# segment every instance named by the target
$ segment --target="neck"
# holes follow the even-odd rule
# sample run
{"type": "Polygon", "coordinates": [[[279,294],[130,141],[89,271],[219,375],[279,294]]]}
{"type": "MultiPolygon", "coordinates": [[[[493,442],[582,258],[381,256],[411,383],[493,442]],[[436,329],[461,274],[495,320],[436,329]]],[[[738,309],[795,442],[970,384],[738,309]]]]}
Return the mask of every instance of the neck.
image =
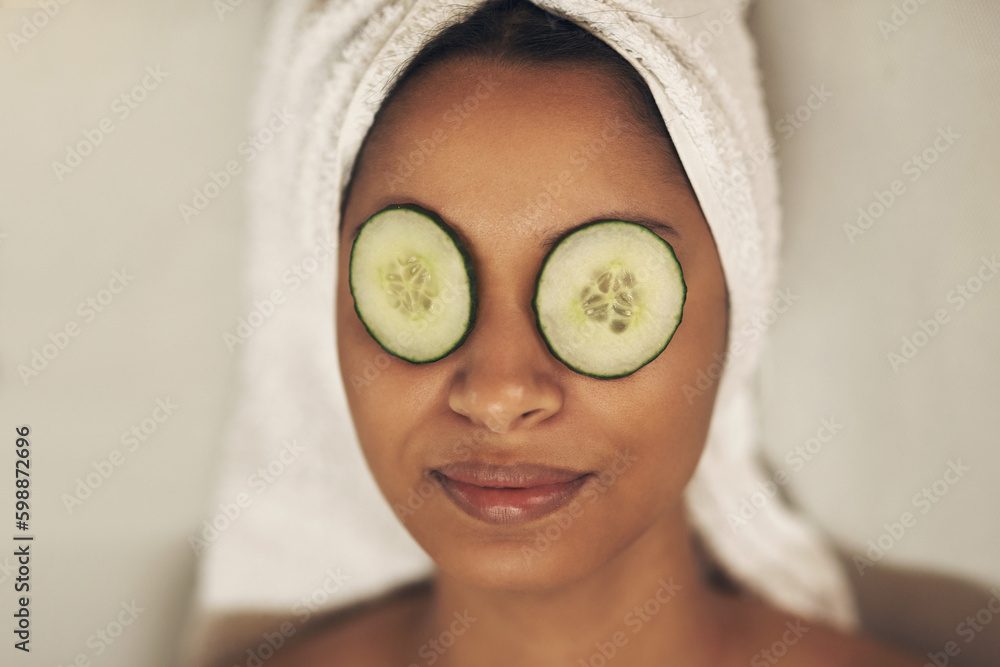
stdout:
{"type": "Polygon", "coordinates": [[[437,576],[434,600],[425,635],[438,641],[428,650],[436,656],[435,662],[440,666],[475,665],[484,667],[515,664],[526,667],[558,665],[585,667],[604,665],[614,656],[617,663],[639,667],[668,664],[711,664],[717,657],[728,619],[723,600],[704,583],[692,544],[690,528],[682,507],[670,510],[655,526],[597,571],[558,589],[535,593],[490,590],[470,586],[443,573],[437,576]]]}

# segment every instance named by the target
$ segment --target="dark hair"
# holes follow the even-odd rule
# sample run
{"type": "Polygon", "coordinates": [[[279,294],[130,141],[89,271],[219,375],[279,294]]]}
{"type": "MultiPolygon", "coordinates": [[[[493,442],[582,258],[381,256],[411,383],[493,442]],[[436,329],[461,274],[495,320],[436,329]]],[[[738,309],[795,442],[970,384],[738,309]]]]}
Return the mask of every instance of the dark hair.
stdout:
{"type": "MultiPolygon", "coordinates": [[[[632,125],[666,141],[657,142],[685,185],[690,186],[652,93],[639,73],[624,57],[599,38],[571,21],[554,15],[525,0],[487,0],[461,20],[441,30],[410,60],[388,91],[359,150],[359,157],[384,120],[392,103],[406,86],[433,66],[466,58],[514,68],[526,68],[541,65],[560,65],[583,64],[602,69],[608,81],[629,105],[633,114],[632,125]]],[[[341,222],[360,159],[355,162],[341,202],[341,222]]]]}

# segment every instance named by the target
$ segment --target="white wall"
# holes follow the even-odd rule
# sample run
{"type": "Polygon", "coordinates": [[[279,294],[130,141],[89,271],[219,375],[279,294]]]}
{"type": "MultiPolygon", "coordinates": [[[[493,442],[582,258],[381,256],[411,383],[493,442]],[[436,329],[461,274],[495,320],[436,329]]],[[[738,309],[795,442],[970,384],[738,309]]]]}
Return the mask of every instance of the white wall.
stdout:
{"type": "Polygon", "coordinates": [[[30,655],[9,647],[14,598],[12,576],[0,571],[0,612],[6,620],[0,663],[7,665],[66,665],[82,654],[96,666],[156,667],[170,664],[193,581],[195,557],[187,542],[206,506],[235,363],[221,336],[238,318],[243,218],[242,178],[237,178],[189,225],[182,219],[178,206],[233,156],[246,136],[246,112],[254,81],[254,53],[261,29],[262,3],[244,3],[220,20],[210,1],[136,2],[96,0],[69,2],[15,52],[7,33],[20,33],[23,19],[41,11],[34,0],[0,8],[0,147],[0,341],[1,509],[9,521],[0,535],[0,554],[12,554],[14,426],[31,426],[32,639],[30,655]],[[50,163],[65,160],[66,146],[82,141],[106,117],[114,126],[94,151],[60,181],[50,163]],[[61,499],[117,448],[124,462],[70,513],[61,499]],[[80,330],[37,376],[22,382],[17,369],[72,321],[80,330]],[[152,416],[157,399],[168,399],[180,406],[133,452],[119,440],[122,432],[152,416]],[[106,289],[115,269],[135,277],[98,313],[78,312],[78,304],[106,289]],[[167,74],[126,117],[113,102],[143,82],[148,65],[167,74]],[[133,599],[143,611],[110,646],[96,637],[133,599]]]}
{"type": "Polygon", "coordinates": [[[990,281],[977,282],[983,259],[1000,262],[1000,133],[997,110],[1000,97],[1000,4],[987,1],[786,2],[762,0],[752,15],[773,124],[809,101],[811,88],[824,86],[833,95],[803,112],[799,129],[777,131],[785,213],[782,284],[800,298],[772,324],[765,386],[768,402],[765,444],[773,465],[791,474],[786,491],[820,522],[840,545],[861,594],[867,628],[925,651],[940,652],[948,641],[957,641],[962,665],[995,664],[1000,657],[1000,616],[978,633],[958,626],[987,606],[989,585],[1000,586],[1000,502],[998,434],[1000,430],[1000,273],[983,268],[990,281]],[[794,449],[817,435],[821,418],[833,416],[844,426],[808,460],[795,461],[794,449]],[[881,538],[890,548],[871,568],[852,560],[898,522],[909,512],[912,526],[881,538]],[[859,206],[879,211],[879,196],[890,205],[866,230],[844,228],[857,223],[859,206]],[[932,501],[913,498],[949,470],[951,461],[969,469],[932,489],[932,501]],[[978,292],[968,301],[955,288],[968,282],[978,292]],[[913,359],[903,357],[904,336],[924,346],[906,350],[913,359]],[[925,152],[934,162],[921,169],[912,158],[925,152]],[[938,313],[944,323],[925,325],[934,335],[915,334],[938,313]]]}

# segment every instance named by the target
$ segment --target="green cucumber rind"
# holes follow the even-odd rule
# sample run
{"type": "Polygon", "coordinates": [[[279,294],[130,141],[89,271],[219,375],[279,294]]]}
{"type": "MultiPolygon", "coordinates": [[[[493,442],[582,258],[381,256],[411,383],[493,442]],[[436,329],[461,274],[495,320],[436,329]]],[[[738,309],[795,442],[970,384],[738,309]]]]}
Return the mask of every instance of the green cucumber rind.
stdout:
{"type": "Polygon", "coordinates": [[[559,237],[549,250],[543,259],[535,281],[533,296],[531,304],[535,316],[536,326],[544,343],[554,357],[573,371],[579,374],[597,379],[606,380],[617,379],[631,375],[659,357],[675,335],[682,322],[687,293],[687,287],[682,268],[673,248],[667,241],[644,226],[626,221],[611,219],[593,221],[572,229],[559,237]],[[545,332],[537,302],[541,280],[548,262],[552,255],[566,238],[593,226],[605,224],[619,224],[634,225],[640,227],[661,242],[666,248],[678,266],[682,291],[680,311],[676,325],[662,346],[645,361],[632,370],[624,373],[604,375],[589,372],[575,366],[563,357],[551,344],[545,332]]]}
{"type": "Polygon", "coordinates": [[[431,363],[446,357],[462,345],[468,337],[475,325],[478,304],[477,285],[472,265],[472,259],[457,233],[434,212],[413,203],[389,205],[373,214],[361,225],[352,244],[348,268],[348,281],[356,314],[367,332],[376,343],[389,354],[413,364],[431,363]],[[469,285],[470,305],[469,314],[464,331],[455,344],[440,355],[433,358],[423,359],[410,358],[388,348],[371,329],[359,309],[355,295],[353,280],[354,249],[369,221],[382,214],[392,210],[407,210],[416,212],[428,218],[447,234],[459,252],[462,259],[469,285]]]}

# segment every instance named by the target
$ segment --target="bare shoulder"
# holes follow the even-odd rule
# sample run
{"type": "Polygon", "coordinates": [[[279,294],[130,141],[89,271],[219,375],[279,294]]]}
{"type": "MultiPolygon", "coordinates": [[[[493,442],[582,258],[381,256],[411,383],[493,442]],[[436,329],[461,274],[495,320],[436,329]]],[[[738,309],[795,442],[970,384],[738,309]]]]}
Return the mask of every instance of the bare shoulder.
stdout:
{"type": "Polygon", "coordinates": [[[743,640],[739,644],[746,647],[740,656],[734,656],[734,664],[746,664],[748,659],[751,667],[769,667],[779,662],[787,667],[921,667],[926,663],[917,656],[863,635],[843,632],[826,625],[812,622],[788,615],[759,602],[747,603],[740,632],[743,640]]]}
{"type": "Polygon", "coordinates": [[[412,650],[427,613],[431,597],[431,585],[428,580],[393,591],[385,596],[317,618],[302,629],[296,638],[274,656],[267,667],[325,667],[331,664],[365,665],[370,667],[409,665],[414,657],[412,650]]]}
{"type": "Polygon", "coordinates": [[[926,662],[916,656],[899,648],[888,645],[868,636],[843,633],[831,628],[821,626],[815,628],[816,633],[812,647],[816,654],[816,666],[821,667],[922,667],[926,662]]]}

